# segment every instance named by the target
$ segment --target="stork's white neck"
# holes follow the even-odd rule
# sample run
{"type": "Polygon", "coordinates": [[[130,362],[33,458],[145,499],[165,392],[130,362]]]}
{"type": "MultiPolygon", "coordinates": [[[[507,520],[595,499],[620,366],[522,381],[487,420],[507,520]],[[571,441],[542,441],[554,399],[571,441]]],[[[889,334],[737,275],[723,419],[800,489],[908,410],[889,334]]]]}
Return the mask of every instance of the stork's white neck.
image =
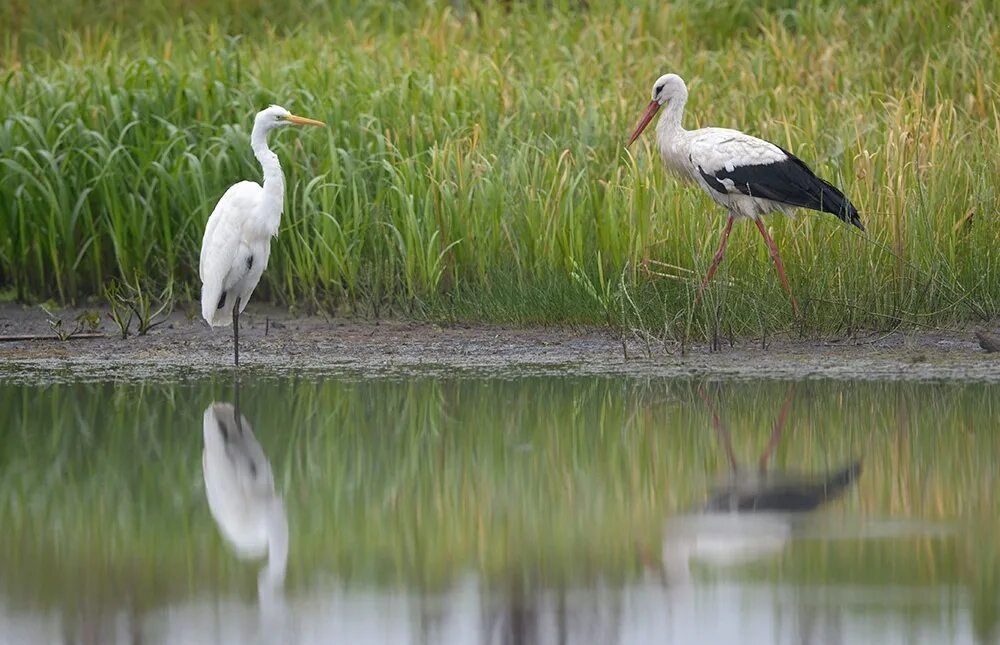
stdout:
{"type": "Polygon", "coordinates": [[[272,235],[277,233],[283,208],[284,192],[284,178],[277,155],[267,145],[267,129],[260,124],[255,122],[251,137],[251,146],[255,156],[261,165],[263,172],[263,200],[260,206],[259,216],[266,222],[271,229],[272,235]]]}
{"type": "Polygon", "coordinates": [[[681,124],[684,108],[687,97],[686,92],[671,99],[663,109],[656,127],[656,138],[660,154],[668,170],[683,179],[688,179],[687,161],[689,154],[687,132],[681,124]]]}
{"type": "Polygon", "coordinates": [[[661,142],[665,140],[673,137],[684,130],[681,123],[687,98],[686,92],[668,101],[667,105],[663,108],[656,127],[657,137],[661,142]]]}

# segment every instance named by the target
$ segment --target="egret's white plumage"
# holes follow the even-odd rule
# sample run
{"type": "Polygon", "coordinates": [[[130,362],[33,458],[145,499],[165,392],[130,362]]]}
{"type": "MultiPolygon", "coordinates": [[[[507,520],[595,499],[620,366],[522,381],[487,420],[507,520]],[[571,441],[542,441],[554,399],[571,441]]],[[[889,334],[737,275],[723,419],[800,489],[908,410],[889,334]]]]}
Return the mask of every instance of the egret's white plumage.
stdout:
{"type": "Polygon", "coordinates": [[[224,305],[240,301],[239,310],[243,311],[267,264],[270,248],[270,238],[277,233],[262,216],[259,208],[264,190],[261,185],[250,181],[243,181],[231,187],[220,200],[207,223],[201,251],[200,272],[202,283],[202,315],[211,326],[223,326],[231,323],[231,308],[224,305]]]}
{"type": "Polygon", "coordinates": [[[229,403],[212,403],[205,411],[203,417],[203,474],[209,509],[221,533],[240,558],[258,558],[268,555],[268,562],[261,574],[261,582],[279,586],[284,577],[288,551],[288,531],[287,518],[281,498],[276,494],[270,465],[247,420],[229,403]]]}
{"type": "Polygon", "coordinates": [[[289,125],[324,125],[320,122],[293,115],[283,107],[273,105],[257,113],[251,135],[251,147],[263,170],[263,185],[247,180],[233,185],[218,202],[207,223],[201,249],[199,271],[202,284],[201,304],[203,318],[212,326],[224,326],[234,321],[234,357],[238,366],[238,316],[245,308],[267,265],[271,238],[277,234],[282,213],[284,197],[284,177],[276,154],[268,148],[267,135],[270,130],[289,125]]]}
{"type": "Polygon", "coordinates": [[[655,82],[650,103],[626,145],[634,142],[661,108],[665,106],[656,127],[656,138],[661,157],[668,170],[682,179],[696,183],[716,202],[727,209],[729,216],[718,250],[702,287],[708,283],[722,258],[734,218],[753,219],[769,247],[783,284],[797,309],[775,244],[760,221],[760,216],[772,212],[792,213],[796,207],[828,212],[864,231],[857,210],[840,190],[818,177],[799,159],[777,145],[732,129],[706,128],[688,131],[682,127],[683,110],[689,95],[684,81],[677,74],[664,74],[655,82]]]}

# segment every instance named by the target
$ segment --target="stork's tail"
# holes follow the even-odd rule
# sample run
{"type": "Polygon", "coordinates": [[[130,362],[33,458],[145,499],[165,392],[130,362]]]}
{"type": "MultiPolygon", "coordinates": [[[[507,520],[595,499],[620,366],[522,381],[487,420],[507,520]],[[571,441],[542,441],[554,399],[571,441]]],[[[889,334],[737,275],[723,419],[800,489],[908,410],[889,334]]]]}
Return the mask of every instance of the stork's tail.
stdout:
{"type": "Polygon", "coordinates": [[[861,472],[862,466],[861,460],[858,460],[839,470],[829,475],[824,484],[825,492],[825,500],[828,501],[837,497],[852,484],[857,479],[861,472]]]}
{"type": "Polygon", "coordinates": [[[830,213],[836,216],[843,221],[865,231],[857,210],[841,190],[819,177],[799,158],[779,146],[783,153],[787,156],[787,160],[779,164],[783,173],[782,179],[788,184],[778,189],[774,186],[767,187],[771,194],[763,194],[762,196],[784,203],[830,213]]]}
{"type": "Polygon", "coordinates": [[[861,222],[858,210],[839,189],[823,179],[815,177],[820,184],[820,195],[818,209],[833,214],[845,222],[865,231],[865,228],[861,222]]]}

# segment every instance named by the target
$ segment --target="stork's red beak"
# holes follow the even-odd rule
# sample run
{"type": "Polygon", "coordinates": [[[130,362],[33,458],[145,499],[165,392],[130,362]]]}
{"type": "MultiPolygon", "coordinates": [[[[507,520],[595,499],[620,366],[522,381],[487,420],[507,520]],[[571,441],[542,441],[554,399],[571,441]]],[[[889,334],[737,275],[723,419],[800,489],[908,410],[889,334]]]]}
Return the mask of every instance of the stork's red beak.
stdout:
{"type": "Polygon", "coordinates": [[[659,108],[661,107],[659,102],[652,100],[646,110],[628,141],[625,147],[629,147],[637,139],[652,120],[659,108]]]}

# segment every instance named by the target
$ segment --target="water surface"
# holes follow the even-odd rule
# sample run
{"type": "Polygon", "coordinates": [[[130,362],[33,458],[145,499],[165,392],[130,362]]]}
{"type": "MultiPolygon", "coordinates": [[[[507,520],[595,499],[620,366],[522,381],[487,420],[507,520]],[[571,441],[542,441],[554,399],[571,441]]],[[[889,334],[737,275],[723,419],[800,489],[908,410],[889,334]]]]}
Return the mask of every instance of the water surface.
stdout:
{"type": "Polygon", "coordinates": [[[1000,386],[979,384],[717,382],[588,377],[512,377],[506,378],[245,377],[238,395],[228,377],[172,383],[0,384],[0,407],[7,421],[0,433],[0,643],[329,643],[769,643],[967,643],[996,641],[1000,584],[996,455],[1000,386]]]}

